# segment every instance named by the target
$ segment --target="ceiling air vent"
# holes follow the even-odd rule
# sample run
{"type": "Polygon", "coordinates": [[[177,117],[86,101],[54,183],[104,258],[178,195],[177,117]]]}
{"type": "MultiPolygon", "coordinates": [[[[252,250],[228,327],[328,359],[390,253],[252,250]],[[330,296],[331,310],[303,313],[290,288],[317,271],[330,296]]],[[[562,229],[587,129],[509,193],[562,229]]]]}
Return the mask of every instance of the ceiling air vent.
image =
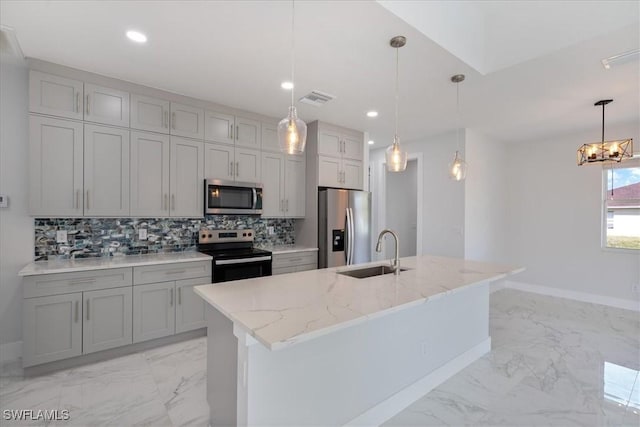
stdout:
{"type": "Polygon", "coordinates": [[[322,106],[329,101],[335,99],[335,96],[322,92],[315,90],[299,99],[300,102],[303,103],[318,107],[322,106]]]}

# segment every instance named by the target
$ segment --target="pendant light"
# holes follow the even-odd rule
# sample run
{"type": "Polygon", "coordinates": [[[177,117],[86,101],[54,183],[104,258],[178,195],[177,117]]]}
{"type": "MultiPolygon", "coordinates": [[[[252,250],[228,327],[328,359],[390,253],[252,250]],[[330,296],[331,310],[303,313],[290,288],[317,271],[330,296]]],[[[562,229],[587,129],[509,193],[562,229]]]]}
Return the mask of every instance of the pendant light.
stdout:
{"type": "Polygon", "coordinates": [[[456,113],[457,117],[456,130],[456,149],[453,161],[449,165],[449,177],[453,180],[458,181],[462,181],[466,178],[467,168],[467,164],[464,160],[459,151],[460,149],[459,133],[461,120],[460,121],[459,94],[459,84],[466,79],[464,74],[457,74],[451,77],[451,81],[456,84],[456,113]]]}
{"type": "Polygon", "coordinates": [[[291,90],[291,105],[287,117],[280,121],[277,128],[277,132],[280,150],[288,154],[303,154],[306,143],[307,127],[304,121],[297,117],[297,111],[294,102],[295,79],[294,81],[295,63],[294,25],[295,23],[295,2],[292,0],[291,33],[291,81],[293,84],[291,90]]]}
{"type": "Polygon", "coordinates": [[[593,106],[602,106],[602,135],[601,142],[595,143],[583,144],[577,151],[578,159],[578,166],[588,163],[607,162],[619,162],[633,157],[633,140],[631,139],[609,141],[605,141],[604,136],[605,110],[605,106],[613,101],[610,99],[597,101],[593,106]]]}
{"type": "Polygon", "coordinates": [[[398,50],[406,44],[406,38],[403,36],[395,36],[390,41],[390,46],[396,49],[396,76],[395,99],[395,132],[393,142],[386,150],[385,155],[387,171],[392,172],[401,172],[406,170],[407,165],[408,153],[401,150],[398,134],[398,85],[399,55],[398,50]]]}

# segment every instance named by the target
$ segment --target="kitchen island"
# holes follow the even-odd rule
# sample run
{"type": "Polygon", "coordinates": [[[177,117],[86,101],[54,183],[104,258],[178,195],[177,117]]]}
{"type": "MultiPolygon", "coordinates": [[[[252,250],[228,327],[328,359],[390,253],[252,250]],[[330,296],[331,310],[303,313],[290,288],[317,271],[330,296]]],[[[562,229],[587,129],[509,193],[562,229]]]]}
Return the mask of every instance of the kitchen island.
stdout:
{"type": "Polygon", "coordinates": [[[490,350],[489,320],[489,283],[521,271],[514,267],[435,256],[401,258],[401,266],[408,269],[397,276],[390,274],[359,279],[339,273],[381,263],[324,269],[195,287],[195,292],[208,303],[208,343],[207,388],[211,425],[314,425],[379,424],[490,350]]]}

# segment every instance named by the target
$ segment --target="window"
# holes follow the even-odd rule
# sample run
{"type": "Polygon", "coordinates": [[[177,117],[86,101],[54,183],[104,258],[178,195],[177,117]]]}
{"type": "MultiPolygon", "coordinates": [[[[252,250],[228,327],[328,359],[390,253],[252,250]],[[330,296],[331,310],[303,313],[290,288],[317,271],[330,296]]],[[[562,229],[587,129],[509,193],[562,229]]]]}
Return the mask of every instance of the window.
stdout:
{"type": "Polygon", "coordinates": [[[604,177],[606,181],[604,198],[603,245],[608,248],[640,250],[640,162],[631,161],[631,166],[618,166],[604,170],[604,177]]]}

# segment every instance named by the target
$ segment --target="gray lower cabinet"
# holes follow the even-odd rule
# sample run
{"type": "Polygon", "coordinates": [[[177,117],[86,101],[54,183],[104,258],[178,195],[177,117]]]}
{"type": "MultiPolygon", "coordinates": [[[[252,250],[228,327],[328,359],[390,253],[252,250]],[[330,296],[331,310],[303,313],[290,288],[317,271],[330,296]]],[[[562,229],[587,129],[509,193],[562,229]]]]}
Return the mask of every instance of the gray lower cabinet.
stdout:
{"type": "Polygon", "coordinates": [[[104,350],[125,345],[132,343],[132,287],[127,287],[83,292],[83,354],[104,350]]]}
{"type": "Polygon", "coordinates": [[[290,273],[311,270],[317,269],[317,251],[300,251],[281,254],[273,254],[272,258],[272,273],[273,275],[290,273]]]}
{"type": "Polygon", "coordinates": [[[174,302],[175,282],[165,282],[161,283],[157,283],[135,286],[133,292],[134,307],[133,312],[133,342],[139,342],[162,337],[174,334],[175,330],[175,307],[174,302]]]}
{"type": "Polygon", "coordinates": [[[193,287],[201,284],[210,282],[210,277],[203,281],[203,278],[182,280],[176,281],[177,303],[176,305],[175,326],[176,333],[178,333],[201,328],[206,327],[206,316],[205,318],[206,309],[204,300],[193,291],[193,287]]]}
{"type": "Polygon", "coordinates": [[[70,294],[56,295],[25,299],[23,306],[23,338],[24,342],[23,357],[23,363],[25,367],[81,355],[82,351],[82,291],[70,294]]]}

